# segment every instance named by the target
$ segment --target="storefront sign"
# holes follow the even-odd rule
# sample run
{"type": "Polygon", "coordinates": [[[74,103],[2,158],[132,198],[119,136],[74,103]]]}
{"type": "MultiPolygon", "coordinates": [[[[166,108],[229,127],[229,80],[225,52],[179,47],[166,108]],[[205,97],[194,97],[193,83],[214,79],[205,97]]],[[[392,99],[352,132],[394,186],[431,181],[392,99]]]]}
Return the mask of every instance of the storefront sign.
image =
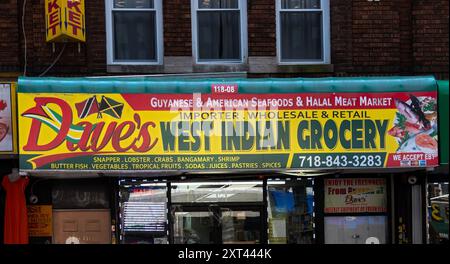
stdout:
{"type": "Polygon", "coordinates": [[[69,40],[85,42],[86,38],[85,21],[85,15],[84,0],[45,0],[46,32],[46,42],[60,42],[69,40]]]}
{"type": "Polygon", "coordinates": [[[325,207],[324,209],[325,213],[365,213],[386,212],[387,203],[386,202],[386,188],[385,179],[381,178],[340,178],[336,179],[325,179],[325,207]]]}
{"type": "Polygon", "coordinates": [[[15,89],[16,83],[7,82],[0,82],[0,154],[12,154],[17,153],[16,146],[16,138],[15,113],[15,89]]]}
{"type": "Polygon", "coordinates": [[[432,228],[434,232],[433,235],[435,235],[441,239],[448,239],[449,227],[449,205],[448,200],[446,201],[431,201],[431,219],[430,223],[432,228]]]}
{"type": "Polygon", "coordinates": [[[438,165],[436,91],[407,92],[359,93],[276,93],[265,94],[235,93],[237,88],[233,83],[231,92],[200,94],[155,94],[133,93],[126,94],[112,93],[99,94],[81,93],[19,93],[20,153],[21,169],[84,170],[102,171],[107,170],[238,170],[306,168],[372,168],[395,167],[429,167],[438,165]]]}
{"type": "Polygon", "coordinates": [[[52,237],[52,205],[27,205],[28,217],[28,221],[29,237],[52,237]]]}

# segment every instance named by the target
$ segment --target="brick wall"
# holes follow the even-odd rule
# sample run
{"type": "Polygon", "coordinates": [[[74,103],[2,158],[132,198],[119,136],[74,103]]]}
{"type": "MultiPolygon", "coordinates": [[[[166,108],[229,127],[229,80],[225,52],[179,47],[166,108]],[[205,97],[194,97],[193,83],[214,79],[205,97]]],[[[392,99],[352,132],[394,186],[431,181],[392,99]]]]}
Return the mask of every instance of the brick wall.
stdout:
{"type": "Polygon", "coordinates": [[[165,0],[163,3],[163,13],[164,35],[164,50],[165,56],[192,56],[192,46],[191,23],[191,13],[190,2],[185,0],[165,0]]]}
{"type": "MultiPolygon", "coordinates": [[[[372,2],[365,0],[344,1],[340,0],[330,0],[331,49],[332,71],[318,73],[313,70],[298,71],[297,76],[337,76],[434,74],[438,78],[448,79],[448,0],[399,0],[372,2]]],[[[61,58],[47,75],[106,75],[106,46],[104,1],[86,1],[86,9],[87,43],[79,45],[68,42],[61,58]]],[[[164,0],[163,5],[164,37],[164,56],[186,58],[182,60],[189,66],[192,49],[190,0],[164,0]]],[[[24,43],[19,22],[21,17],[23,0],[2,0],[0,4],[0,46],[0,72],[21,72],[23,68],[24,43]]],[[[57,42],[54,52],[52,44],[45,42],[44,7],[44,0],[27,0],[25,27],[28,41],[27,45],[28,75],[39,75],[52,63],[64,45],[57,42]]],[[[248,55],[252,58],[274,58],[276,54],[275,4],[273,0],[248,0],[248,55]]],[[[295,76],[296,70],[276,66],[274,71],[264,72],[262,76],[295,76]]],[[[256,77],[260,75],[250,72],[249,76],[256,77]]]]}
{"type": "Polygon", "coordinates": [[[105,14],[105,8],[104,1],[95,1],[85,0],[86,8],[88,10],[92,13],[92,15],[88,15],[86,20],[87,34],[87,40],[86,45],[87,49],[85,54],[88,68],[88,72],[99,73],[105,72],[106,68],[106,47],[105,14]]]}
{"type": "Polygon", "coordinates": [[[449,78],[448,70],[449,66],[449,0],[444,0],[440,1],[434,0],[419,0],[414,1],[412,13],[413,19],[413,40],[412,49],[413,47],[414,72],[418,74],[433,74],[440,78],[445,79],[449,78]]]}
{"type": "Polygon", "coordinates": [[[399,60],[400,73],[404,74],[408,74],[413,71],[412,62],[413,64],[412,51],[412,40],[413,42],[412,35],[413,37],[412,28],[412,1],[408,0],[398,0],[399,19],[400,39],[399,47],[400,46],[399,60]]]}
{"type": "MultiPolygon", "coordinates": [[[[42,73],[53,63],[64,47],[64,51],[60,58],[48,72],[47,75],[61,75],[66,76],[89,75],[96,75],[106,73],[105,24],[105,18],[104,5],[103,1],[85,1],[86,9],[88,14],[86,18],[86,43],[66,43],[68,44],[58,43],[53,44],[45,42],[45,17],[44,0],[37,1],[27,1],[25,15],[25,28],[27,39],[27,69],[28,75],[36,76],[42,73]]],[[[24,39],[20,36],[21,47],[20,52],[22,57],[24,53],[24,39]]],[[[22,16],[22,8],[23,0],[19,0],[19,15],[22,16]]],[[[21,66],[23,63],[21,58],[21,66]]]]}
{"type": "Polygon", "coordinates": [[[275,12],[275,5],[273,0],[250,0],[247,7],[248,17],[248,56],[276,56],[276,28],[275,23],[276,19],[275,12]]]}
{"type": "Polygon", "coordinates": [[[331,57],[332,61],[335,65],[335,70],[338,75],[344,75],[352,69],[352,1],[330,0],[330,31],[331,53],[331,57]]]}
{"type": "Polygon", "coordinates": [[[437,78],[448,79],[448,1],[419,1],[405,0],[370,2],[366,0],[343,1],[330,0],[331,24],[331,50],[332,62],[337,76],[382,75],[413,75],[434,74],[437,78]]]}
{"type": "Polygon", "coordinates": [[[342,1],[336,0],[330,0],[331,47],[332,63],[334,64],[336,75],[369,75],[376,74],[380,75],[400,73],[400,49],[401,37],[399,3],[402,1],[389,1],[369,2],[366,0],[342,1]]]}
{"type": "Polygon", "coordinates": [[[19,55],[19,27],[17,27],[18,20],[19,22],[17,0],[2,0],[0,3],[0,72],[15,72],[19,71],[20,60],[19,55]]]}

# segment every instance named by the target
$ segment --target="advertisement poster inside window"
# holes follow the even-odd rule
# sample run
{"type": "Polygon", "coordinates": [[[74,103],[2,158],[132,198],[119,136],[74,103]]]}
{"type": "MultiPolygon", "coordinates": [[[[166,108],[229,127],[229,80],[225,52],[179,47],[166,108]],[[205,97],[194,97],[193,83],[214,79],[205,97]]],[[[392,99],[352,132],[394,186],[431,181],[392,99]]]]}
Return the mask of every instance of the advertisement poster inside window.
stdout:
{"type": "Polygon", "coordinates": [[[14,134],[15,132],[15,121],[14,111],[15,107],[14,103],[15,93],[15,83],[10,83],[0,82],[0,154],[13,154],[15,150],[15,138],[14,134]]]}
{"type": "Polygon", "coordinates": [[[334,179],[325,179],[325,207],[324,209],[325,213],[383,213],[387,211],[386,188],[385,178],[336,178],[334,179]]]}
{"type": "Polygon", "coordinates": [[[52,205],[27,205],[28,218],[28,222],[29,236],[32,237],[52,237],[52,205]]]}

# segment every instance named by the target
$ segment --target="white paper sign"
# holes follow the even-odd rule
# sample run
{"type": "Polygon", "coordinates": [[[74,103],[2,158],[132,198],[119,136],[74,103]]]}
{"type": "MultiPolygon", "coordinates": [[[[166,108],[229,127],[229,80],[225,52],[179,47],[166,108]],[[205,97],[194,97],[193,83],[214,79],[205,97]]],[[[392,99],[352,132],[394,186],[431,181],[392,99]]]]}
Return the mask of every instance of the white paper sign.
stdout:
{"type": "Polygon", "coordinates": [[[286,237],[286,221],[284,220],[272,220],[272,224],[273,236],[275,238],[282,238],[286,237]]]}
{"type": "Polygon", "coordinates": [[[373,213],[386,212],[387,203],[386,192],[386,184],[384,178],[339,178],[337,179],[325,179],[325,213],[362,213],[369,212],[373,213]]]}

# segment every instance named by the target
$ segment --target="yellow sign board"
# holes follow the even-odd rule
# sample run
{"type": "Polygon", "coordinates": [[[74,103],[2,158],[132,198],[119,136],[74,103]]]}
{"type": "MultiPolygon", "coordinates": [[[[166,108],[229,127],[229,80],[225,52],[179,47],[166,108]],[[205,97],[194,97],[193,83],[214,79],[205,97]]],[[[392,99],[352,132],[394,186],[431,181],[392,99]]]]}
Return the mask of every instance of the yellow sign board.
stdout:
{"type": "Polygon", "coordinates": [[[78,41],[85,42],[86,38],[85,17],[85,11],[84,0],[45,0],[46,42],[55,42],[78,41]]]}
{"type": "Polygon", "coordinates": [[[29,237],[52,237],[52,205],[30,205],[27,207],[28,213],[28,219],[29,237]]]}
{"type": "Polygon", "coordinates": [[[20,104],[18,108],[20,129],[19,142],[21,170],[86,170],[90,171],[121,170],[183,170],[252,169],[339,168],[428,167],[438,165],[436,102],[436,94],[432,92],[396,93],[273,94],[238,94],[217,96],[212,94],[129,94],[107,93],[102,94],[74,93],[18,93],[20,104]],[[411,110],[415,101],[423,109],[415,110],[425,116],[421,118],[411,110]],[[263,107],[269,104],[276,107],[263,107]]]}

